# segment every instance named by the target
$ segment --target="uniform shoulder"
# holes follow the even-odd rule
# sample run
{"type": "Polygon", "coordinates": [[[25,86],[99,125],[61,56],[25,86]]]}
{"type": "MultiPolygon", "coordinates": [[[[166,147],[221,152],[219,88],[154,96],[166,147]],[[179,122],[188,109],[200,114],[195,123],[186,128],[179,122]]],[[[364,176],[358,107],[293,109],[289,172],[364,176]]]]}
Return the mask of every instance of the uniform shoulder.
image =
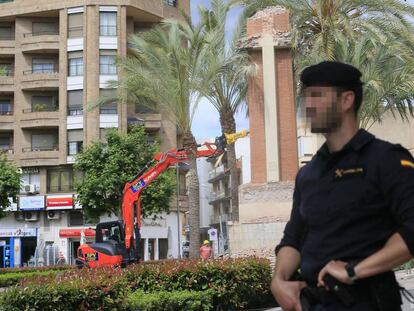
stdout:
{"type": "Polygon", "coordinates": [[[375,137],[372,142],[371,146],[378,155],[381,155],[385,153],[392,152],[392,151],[406,153],[410,154],[410,152],[400,144],[391,143],[391,142],[380,139],[375,137]]]}

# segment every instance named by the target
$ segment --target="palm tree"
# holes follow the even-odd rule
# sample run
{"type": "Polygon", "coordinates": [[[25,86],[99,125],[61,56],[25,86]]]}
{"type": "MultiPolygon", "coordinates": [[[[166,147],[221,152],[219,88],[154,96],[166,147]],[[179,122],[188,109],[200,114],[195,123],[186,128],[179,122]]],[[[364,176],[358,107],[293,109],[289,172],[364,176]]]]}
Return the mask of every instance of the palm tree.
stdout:
{"type": "MultiPolygon", "coordinates": [[[[198,91],[201,87],[202,82],[201,75],[204,59],[208,58],[209,51],[206,44],[211,37],[205,36],[202,25],[193,27],[188,19],[184,21],[166,20],[160,25],[139,36],[135,35],[130,38],[131,48],[131,55],[119,60],[118,64],[122,72],[122,76],[118,82],[111,82],[108,87],[116,87],[118,99],[122,103],[142,105],[163,112],[175,124],[183,136],[183,147],[189,156],[190,169],[188,174],[189,202],[190,242],[190,258],[198,258],[200,239],[199,208],[199,186],[195,156],[197,148],[197,143],[191,131],[191,125],[199,97],[198,91]]],[[[106,98],[97,101],[101,104],[111,99],[106,98]]]]}
{"type": "MultiPolygon", "coordinates": [[[[236,47],[237,42],[242,38],[245,32],[245,25],[247,18],[246,9],[241,15],[237,26],[233,34],[232,40],[226,45],[225,32],[225,28],[229,10],[243,3],[239,0],[233,0],[226,2],[222,0],[211,0],[211,10],[201,7],[199,9],[201,22],[205,27],[205,32],[214,32],[216,35],[216,44],[210,44],[210,48],[213,52],[210,59],[205,59],[205,65],[204,76],[206,81],[212,81],[208,84],[204,84],[205,88],[202,89],[202,93],[219,113],[221,129],[223,133],[232,133],[236,132],[235,114],[240,110],[246,108],[245,101],[247,92],[248,78],[254,74],[255,69],[248,61],[248,54],[236,47]]],[[[230,170],[231,190],[232,220],[239,220],[238,197],[238,192],[239,180],[236,159],[235,144],[231,144],[227,146],[227,165],[230,170]]]]}
{"type": "Polygon", "coordinates": [[[257,0],[248,2],[251,9],[255,10],[272,5],[280,5],[290,10],[290,18],[295,72],[296,76],[308,65],[323,60],[334,60],[346,62],[354,65],[362,71],[365,84],[364,89],[364,101],[359,114],[361,126],[370,127],[373,123],[381,121],[383,114],[388,111],[398,112],[403,119],[407,119],[408,113],[413,114],[413,69],[414,59],[413,55],[414,43],[413,27],[407,18],[414,16],[414,7],[399,0],[257,0]]]}

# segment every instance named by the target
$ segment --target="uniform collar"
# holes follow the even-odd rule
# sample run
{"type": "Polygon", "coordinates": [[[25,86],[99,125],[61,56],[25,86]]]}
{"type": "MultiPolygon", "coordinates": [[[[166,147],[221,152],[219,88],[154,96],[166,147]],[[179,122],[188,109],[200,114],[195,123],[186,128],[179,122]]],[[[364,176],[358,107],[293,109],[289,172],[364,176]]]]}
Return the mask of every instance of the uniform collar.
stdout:
{"type": "Polygon", "coordinates": [[[361,149],[368,143],[376,137],[363,129],[359,129],[356,134],[352,137],[350,141],[344,145],[342,149],[339,151],[332,153],[329,150],[326,142],[324,143],[317,153],[319,156],[328,157],[334,154],[343,152],[349,150],[359,151],[361,149]]]}

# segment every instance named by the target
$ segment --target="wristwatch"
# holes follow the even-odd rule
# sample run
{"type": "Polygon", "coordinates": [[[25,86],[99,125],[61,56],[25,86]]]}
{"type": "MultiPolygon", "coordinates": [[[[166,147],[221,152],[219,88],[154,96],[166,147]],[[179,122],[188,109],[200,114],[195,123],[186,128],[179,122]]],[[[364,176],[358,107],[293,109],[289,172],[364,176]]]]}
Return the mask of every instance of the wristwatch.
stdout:
{"type": "Polygon", "coordinates": [[[358,278],[358,277],[355,272],[354,267],[358,264],[355,262],[348,262],[345,266],[347,273],[352,282],[355,282],[358,278]]]}

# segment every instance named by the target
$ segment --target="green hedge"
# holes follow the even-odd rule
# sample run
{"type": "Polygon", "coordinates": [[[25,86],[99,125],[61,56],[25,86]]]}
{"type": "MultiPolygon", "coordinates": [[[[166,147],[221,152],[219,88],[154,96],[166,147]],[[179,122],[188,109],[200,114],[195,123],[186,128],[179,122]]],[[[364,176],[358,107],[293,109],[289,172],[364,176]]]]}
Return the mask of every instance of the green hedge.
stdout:
{"type": "MultiPolygon", "coordinates": [[[[189,292],[211,292],[212,298],[213,310],[234,310],[275,306],[269,287],[271,279],[271,272],[269,260],[250,258],[233,260],[211,260],[207,261],[189,260],[174,260],[137,264],[124,269],[116,268],[112,269],[106,268],[71,270],[56,274],[34,276],[21,281],[18,286],[8,289],[4,294],[0,295],[0,306],[6,306],[0,311],[29,310],[62,310],[66,307],[76,305],[78,310],[122,310],[131,292],[140,291],[147,293],[180,291],[189,292]]],[[[163,300],[173,299],[164,295],[163,300]]]]}
{"type": "Polygon", "coordinates": [[[60,270],[46,270],[42,271],[22,272],[14,272],[16,273],[9,272],[5,274],[0,274],[0,287],[6,287],[14,285],[25,279],[32,278],[32,277],[45,276],[53,274],[56,274],[60,272],[60,270]]]}
{"type": "Polygon", "coordinates": [[[169,292],[165,291],[149,293],[146,293],[142,291],[137,291],[130,294],[129,293],[127,301],[128,310],[135,311],[161,311],[159,310],[168,311],[206,311],[213,310],[213,292],[211,291],[196,292],[192,291],[175,291],[169,292]]]}
{"type": "Polygon", "coordinates": [[[11,268],[1,268],[0,271],[0,275],[11,273],[15,274],[16,273],[26,273],[30,272],[49,271],[64,271],[72,269],[74,269],[74,266],[68,265],[58,265],[54,266],[36,267],[31,267],[11,268]]]}

